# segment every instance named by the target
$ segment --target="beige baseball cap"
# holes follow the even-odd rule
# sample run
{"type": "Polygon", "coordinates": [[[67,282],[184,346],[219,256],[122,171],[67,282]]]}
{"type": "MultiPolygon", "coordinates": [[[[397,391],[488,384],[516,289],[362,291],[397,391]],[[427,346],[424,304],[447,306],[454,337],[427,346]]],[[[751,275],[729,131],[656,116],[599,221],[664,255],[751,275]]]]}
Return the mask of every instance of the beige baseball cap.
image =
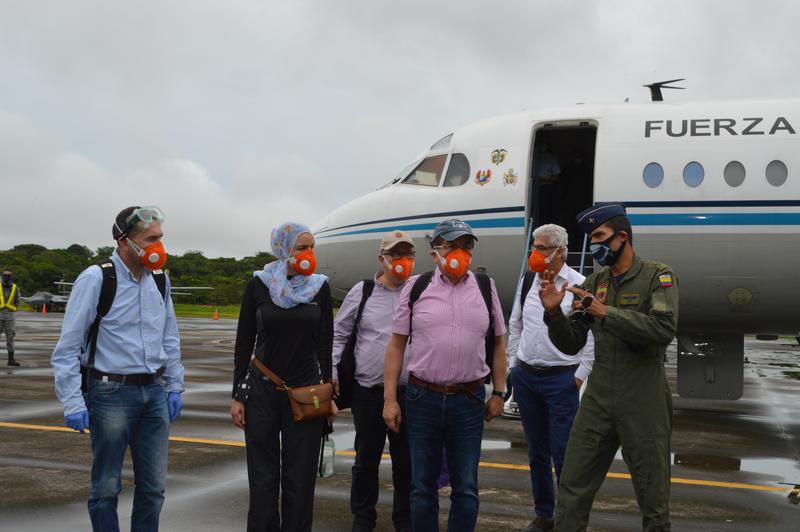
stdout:
{"type": "Polygon", "coordinates": [[[414,242],[409,233],[398,230],[394,230],[385,234],[382,239],[380,251],[383,253],[388,251],[398,244],[404,242],[414,246],[414,242]]]}

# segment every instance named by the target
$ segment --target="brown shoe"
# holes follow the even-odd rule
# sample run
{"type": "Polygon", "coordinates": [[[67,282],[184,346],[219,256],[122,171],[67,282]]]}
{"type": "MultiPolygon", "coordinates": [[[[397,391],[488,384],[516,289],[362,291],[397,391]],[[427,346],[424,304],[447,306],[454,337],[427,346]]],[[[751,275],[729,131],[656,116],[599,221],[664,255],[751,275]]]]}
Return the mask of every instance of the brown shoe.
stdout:
{"type": "Polygon", "coordinates": [[[551,518],[546,518],[538,516],[521,532],[554,532],[554,520],[551,518]]]}

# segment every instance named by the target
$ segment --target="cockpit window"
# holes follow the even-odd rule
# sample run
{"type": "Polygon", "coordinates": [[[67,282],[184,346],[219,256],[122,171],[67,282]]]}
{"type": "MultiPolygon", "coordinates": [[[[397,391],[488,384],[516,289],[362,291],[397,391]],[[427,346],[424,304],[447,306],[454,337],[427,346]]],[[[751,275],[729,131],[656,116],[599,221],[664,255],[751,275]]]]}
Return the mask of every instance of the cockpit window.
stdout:
{"type": "Polygon", "coordinates": [[[429,157],[423,160],[402,182],[405,184],[412,184],[430,186],[437,186],[442,175],[447,155],[439,155],[437,156],[429,157]]]}
{"type": "Polygon", "coordinates": [[[435,142],[430,149],[431,151],[435,150],[444,149],[448,147],[450,142],[453,135],[452,133],[435,142]]]}
{"type": "Polygon", "coordinates": [[[453,153],[450,162],[444,181],[443,186],[447,187],[463,185],[469,178],[470,174],[470,167],[468,159],[464,154],[458,153],[453,153]]]}

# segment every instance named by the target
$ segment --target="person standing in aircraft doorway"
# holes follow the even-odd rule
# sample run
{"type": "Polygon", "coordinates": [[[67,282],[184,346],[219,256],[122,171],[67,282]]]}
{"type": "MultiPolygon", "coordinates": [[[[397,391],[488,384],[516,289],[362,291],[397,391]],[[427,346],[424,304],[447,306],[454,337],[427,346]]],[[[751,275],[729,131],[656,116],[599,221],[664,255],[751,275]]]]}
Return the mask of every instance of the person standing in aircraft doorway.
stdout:
{"type": "Polygon", "coordinates": [[[468,271],[476,239],[469,224],[454,219],[441,222],[432,232],[431,254],[436,270],[408,280],[402,291],[394,319],[393,334],[386,349],[383,417],[390,429],[398,433],[401,423],[406,423],[409,437],[412,467],[411,494],[411,516],[414,532],[438,531],[439,503],[437,481],[441,470],[442,450],[446,445],[451,485],[451,504],[448,521],[448,532],[468,532],[475,529],[479,504],[477,476],[484,422],[501,414],[505,387],[506,359],[503,314],[494,283],[487,275],[468,271]],[[401,413],[397,392],[405,349],[409,376],[405,399],[405,412],[401,413]],[[484,379],[491,373],[494,389],[488,403],[484,402],[484,379]],[[487,364],[487,345],[494,358],[487,364]]]}
{"type": "MultiPolygon", "coordinates": [[[[548,337],[548,329],[543,320],[544,307],[539,299],[539,290],[543,272],[553,273],[557,283],[567,283],[572,286],[582,283],[585,277],[565,264],[568,240],[567,230],[557,225],[550,224],[537,227],[533,234],[534,242],[528,261],[529,270],[525,275],[515,298],[515,303],[509,323],[509,345],[508,352],[511,380],[527,443],[535,517],[524,532],[552,531],[555,501],[552,471],[555,466],[557,478],[560,478],[568,439],[579,404],[579,389],[590,373],[594,359],[594,343],[592,333],[588,332],[587,341],[577,358],[562,352],[555,347],[548,337]]],[[[570,313],[571,303],[565,299],[561,304],[561,312],[570,313]]]]}
{"type": "Polygon", "coordinates": [[[633,250],[633,233],[623,205],[600,203],[578,214],[578,223],[591,240],[592,255],[603,268],[590,275],[578,288],[557,282],[554,272],[544,272],[539,292],[551,341],[562,352],[574,355],[582,351],[591,330],[596,344],[595,362],[570,435],[556,501],[555,529],[559,532],[578,532],[586,529],[593,500],[619,448],[630,472],[642,518],[642,529],[648,532],[671,530],[669,511],[670,475],[670,442],[672,427],[672,401],[663,363],[667,347],[675,336],[678,320],[678,295],[677,280],[671,268],[664,264],[641,259],[633,250]],[[565,316],[561,304],[567,290],[582,300],[583,313],[565,316]]]}
{"type": "Polygon", "coordinates": [[[538,184],[538,224],[541,225],[556,222],[559,215],[562,211],[562,193],[561,170],[559,163],[547,140],[543,140],[536,144],[538,148],[535,158],[535,166],[537,170],[536,180],[538,184]]]}

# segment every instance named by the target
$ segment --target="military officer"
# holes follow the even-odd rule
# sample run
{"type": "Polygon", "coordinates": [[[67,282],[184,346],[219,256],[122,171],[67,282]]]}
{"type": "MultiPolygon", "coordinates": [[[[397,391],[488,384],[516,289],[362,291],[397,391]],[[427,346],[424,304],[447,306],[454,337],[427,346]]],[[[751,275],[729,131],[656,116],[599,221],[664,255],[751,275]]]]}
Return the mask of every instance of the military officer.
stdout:
{"type": "Polygon", "coordinates": [[[8,366],[19,366],[20,364],[15,359],[15,345],[14,341],[15,335],[15,316],[19,302],[19,291],[17,286],[13,281],[11,271],[6,270],[2,272],[2,288],[0,288],[0,334],[5,333],[8,355],[8,366]]]}
{"type": "Polygon", "coordinates": [[[551,341],[560,351],[572,355],[579,353],[590,329],[595,339],[595,363],[569,439],[557,497],[555,529],[561,532],[582,531],[586,529],[593,498],[602,483],[619,447],[630,472],[645,531],[669,531],[670,443],[672,424],[671,394],[663,365],[666,347],[675,336],[678,318],[678,290],[675,275],[668,265],[640,258],[634,251],[632,230],[623,205],[600,203],[577,215],[580,228],[590,236],[592,255],[602,267],[577,287],[556,286],[551,273],[543,275],[540,294],[551,341]],[[583,311],[566,317],[559,306],[568,290],[580,301],[583,311]]]}

